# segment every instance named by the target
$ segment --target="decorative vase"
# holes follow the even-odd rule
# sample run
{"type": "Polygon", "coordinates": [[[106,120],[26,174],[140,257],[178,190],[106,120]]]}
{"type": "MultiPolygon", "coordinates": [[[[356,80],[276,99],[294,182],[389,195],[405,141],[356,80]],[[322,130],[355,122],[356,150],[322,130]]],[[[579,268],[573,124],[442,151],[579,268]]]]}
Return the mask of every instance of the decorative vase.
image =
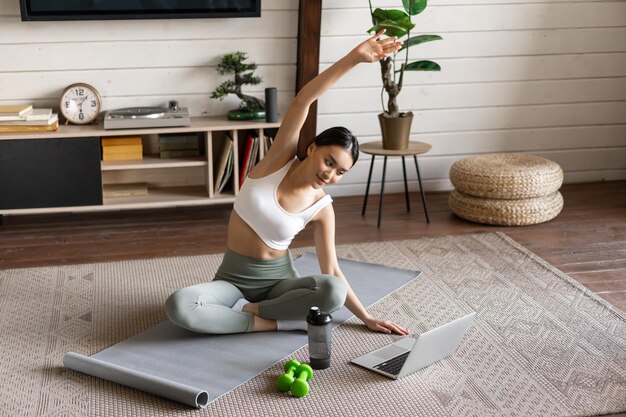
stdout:
{"type": "Polygon", "coordinates": [[[402,113],[397,117],[390,117],[385,113],[379,114],[379,119],[383,142],[383,149],[392,150],[404,150],[408,148],[410,132],[413,116],[413,112],[408,112],[406,113],[402,113]]]}

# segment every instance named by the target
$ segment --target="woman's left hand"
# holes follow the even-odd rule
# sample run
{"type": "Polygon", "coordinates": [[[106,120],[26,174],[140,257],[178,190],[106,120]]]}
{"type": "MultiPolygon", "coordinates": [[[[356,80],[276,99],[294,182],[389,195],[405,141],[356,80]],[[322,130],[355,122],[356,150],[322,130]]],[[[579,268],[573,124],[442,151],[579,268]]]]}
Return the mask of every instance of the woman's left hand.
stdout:
{"type": "Polygon", "coordinates": [[[408,329],[404,328],[397,324],[393,322],[387,320],[372,318],[364,320],[365,325],[370,329],[374,331],[385,333],[395,333],[401,335],[408,335],[409,333],[408,329]]]}
{"type": "Polygon", "coordinates": [[[359,61],[364,62],[375,62],[386,57],[387,56],[396,52],[401,48],[403,43],[402,41],[398,41],[396,37],[391,37],[381,38],[386,31],[383,29],[371,37],[354,48],[353,53],[358,56],[359,61]]]}

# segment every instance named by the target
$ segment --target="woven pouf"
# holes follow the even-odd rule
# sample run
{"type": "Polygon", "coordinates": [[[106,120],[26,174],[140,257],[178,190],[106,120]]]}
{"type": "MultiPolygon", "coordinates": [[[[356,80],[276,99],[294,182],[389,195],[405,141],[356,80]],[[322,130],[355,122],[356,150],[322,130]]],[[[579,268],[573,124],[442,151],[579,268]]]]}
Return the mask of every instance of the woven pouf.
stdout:
{"type": "Polygon", "coordinates": [[[521,199],[548,196],[556,192],[563,183],[563,171],[557,163],[538,156],[520,153],[497,153],[469,157],[455,162],[450,169],[450,180],[457,190],[471,196],[501,199],[521,199]]]}
{"type": "Polygon", "coordinates": [[[557,216],[563,208],[563,199],[561,194],[557,191],[547,196],[512,200],[508,199],[492,199],[472,196],[453,190],[449,196],[449,204],[452,210],[457,216],[474,222],[494,225],[521,226],[546,222],[557,216]]]}

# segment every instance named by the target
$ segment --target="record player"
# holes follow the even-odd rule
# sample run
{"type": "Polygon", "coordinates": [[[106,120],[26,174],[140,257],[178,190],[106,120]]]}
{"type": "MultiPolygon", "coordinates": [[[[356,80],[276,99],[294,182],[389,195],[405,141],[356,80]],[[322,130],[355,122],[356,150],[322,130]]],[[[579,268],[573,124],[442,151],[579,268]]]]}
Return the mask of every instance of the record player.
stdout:
{"type": "Polygon", "coordinates": [[[119,129],[140,128],[163,127],[182,127],[190,125],[190,118],[187,108],[179,107],[177,101],[170,101],[169,107],[138,107],[124,108],[107,111],[104,117],[104,129],[119,129]]]}

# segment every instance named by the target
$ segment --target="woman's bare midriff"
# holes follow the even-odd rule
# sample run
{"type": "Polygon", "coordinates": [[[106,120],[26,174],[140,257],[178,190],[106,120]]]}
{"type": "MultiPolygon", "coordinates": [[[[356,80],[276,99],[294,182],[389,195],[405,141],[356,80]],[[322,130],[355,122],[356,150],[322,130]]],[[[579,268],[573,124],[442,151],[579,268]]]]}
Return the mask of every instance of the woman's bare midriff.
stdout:
{"type": "Polygon", "coordinates": [[[263,260],[274,259],[282,256],[286,254],[288,250],[278,250],[268,247],[250,226],[237,214],[235,210],[232,210],[228,227],[228,233],[227,248],[232,251],[241,255],[263,260]]]}

